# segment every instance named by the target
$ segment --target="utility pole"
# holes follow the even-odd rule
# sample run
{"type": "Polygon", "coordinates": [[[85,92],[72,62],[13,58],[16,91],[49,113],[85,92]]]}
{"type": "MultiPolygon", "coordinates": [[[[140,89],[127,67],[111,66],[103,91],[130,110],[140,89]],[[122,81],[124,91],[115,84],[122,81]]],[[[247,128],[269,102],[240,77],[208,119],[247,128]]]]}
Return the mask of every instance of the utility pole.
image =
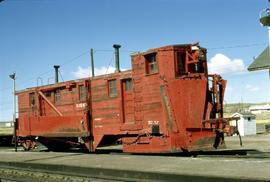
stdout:
{"type": "Polygon", "coordinates": [[[15,148],[15,152],[17,152],[17,142],[16,127],[17,123],[16,122],[16,74],[15,72],[12,74],[8,76],[13,80],[13,107],[14,105],[13,112],[13,127],[14,131],[13,132],[14,144],[15,148]]]}

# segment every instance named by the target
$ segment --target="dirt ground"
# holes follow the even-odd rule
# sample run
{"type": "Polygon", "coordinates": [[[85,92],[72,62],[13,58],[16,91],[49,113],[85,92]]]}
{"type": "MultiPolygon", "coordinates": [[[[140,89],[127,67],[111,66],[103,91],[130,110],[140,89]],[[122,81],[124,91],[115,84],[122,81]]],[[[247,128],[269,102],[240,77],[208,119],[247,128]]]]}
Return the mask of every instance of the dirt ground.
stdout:
{"type": "Polygon", "coordinates": [[[240,141],[239,136],[237,136],[225,137],[225,142],[228,149],[252,149],[257,150],[263,152],[270,152],[270,133],[263,133],[265,134],[260,134],[248,136],[243,136],[241,137],[242,141],[242,146],[240,146],[240,141]]]}

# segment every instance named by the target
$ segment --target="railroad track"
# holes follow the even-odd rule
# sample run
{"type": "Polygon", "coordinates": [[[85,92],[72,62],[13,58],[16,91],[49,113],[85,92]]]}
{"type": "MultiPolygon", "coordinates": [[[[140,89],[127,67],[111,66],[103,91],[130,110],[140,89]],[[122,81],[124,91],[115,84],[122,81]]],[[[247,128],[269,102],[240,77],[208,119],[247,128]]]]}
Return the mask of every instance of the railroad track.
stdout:
{"type": "Polygon", "coordinates": [[[177,181],[187,182],[191,181],[196,182],[216,182],[220,181],[225,182],[229,182],[233,181],[238,182],[247,182],[251,181],[256,182],[261,182],[266,180],[243,179],[237,178],[230,178],[207,176],[185,175],[184,174],[180,175],[159,173],[138,172],[134,171],[120,171],[104,169],[97,172],[97,170],[93,168],[94,172],[89,169],[89,174],[86,174],[86,170],[80,173],[67,171],[65,172],[61,170],[35,169],[29,166],[29,164],[24,166],[18,167],[9,167],[1,165],[0,174],[0,182],[31,182],[33,181],[38,182],[42,182],[46,181],[51,182],[168,182],[179,182],[177,181]]]}
{"type": "Polygon", "coordinates": [[[238,150],[229,150],[211,151],[204,151],[191,153],[190,155],[194,157],[211,157],[228,158],[240,158],[253,159],[251,158],[257,159],[270,158],[270,152],[262,152],[257,150],[249,149],[242,149],[238,150]]]}
{"type": "MultiPolygon", "coordinates": [[[[137,159],[142,158],[141,162],[148,158],[144,156],[141,157],[119,153],[113,153],[110,155],[96,155],[97,161],[93,155],[95,154],[89,154],[89,158],[90,158],[95,160],[88,160],[90,165],[85,165],[84,156],[88,158],[85,154],[83,156],[75,154],[69,153],[69,155],[55,153],[55,154],[50,153],[46,158],[47,154],[42,152],[45,155],[40,155],[37,151],[37,155],[33,154],[34,158],[29,158],[29,156],[22,160],[0,160],[0,182],[10,182],[17,181],[21,182],[36,181],[48,181],[63,182],[67,181],[98,182],[103,182],[112,181],[119,182],[123,181],[134,182],[136,181],[159,182],[171,181],[169,182],[188,181],[208,182],[217,181],[248,181],[265,181],[264,178],[240,178],[237,174],[236,176],[230,175],[221,176],[199,173],[193,173],[193,174],[182,172],[183,168],[179,168],[178,172],[171,172],[163,169],[171,168],[169,164],[175,162],[179,165],[189,166],[191,170],[195,170],[192,168],[198,164],[199,166],[203,163],[203,170],[205,164],[216,164],[211,160],[207,159],[197,160],[187,158],[179,159],[183,157],[160,157],[160,161],[155,164],[157,157],[148,157],[152,158],[143,162],[139,168],[119,167],[121,168],[114,167],[112,164],[132,166],[136,164],[137,159]],[[68,163],[60,161],[77,161],[77,165],[71,165],[68,163]],[[119,162],[114,161],[102,163],[101,161],[107,160],[113,158],[119,162]],[[154,170],[158,167],[157,164],[160,164],[162,170],[154,170]],[[84,165],[79,165],[78,161],[82,161],[84,165]],[[188,161],[196,164],[190,166],[188,161]],[[54,159],[59,161],[59,163],[54,162],[54,159]],[[150,167],[151,170],[147,170],[147,166],[150,167]],[[122,155],[127,155],[126,157],[120,156],[122,155]],[[148,165],[153,162],[153,165],[148,165]],[[154,164],[155,167],[151,169],[154,164]]],[[[226,157],[234,159],[237,158],[262,158],[262,154],[258,151],[254,150],[228,150],[224,151],[206,152],[197,153],[195,157],[199,158],[226,157]]],[[[261,165],[262,163],[266,164],[269,159],[266,160],[262,159],[257,160],[249,159],[245,160],[239,159],[238,162],[246,165],[250,160],[252,165],[261,165]]],[[[24,157],[23,152],[17,152],[17,156],[24,157]]],[[[263,157],[265,158],[269,158],[269,153],[265,153],[263,157]]],[[[228,164],[228,162],[221,162],[230,160],[220,160],[221,164],[228,164]]],[[[173,165],[172,168],[178,169],[179,166],[173,165]]]]}
{"type": "MultiPolygon", "coordinates": [[[[161,153],[153,154],[131,154],[133,155],[137,155],[156,156],[162,156],[181,157],[199,157],[197,158],[210,157],[229,158],[251,158],[249,159],[256,158],[261,159],[266,158],[270,158],[270,152],[262,152],[257,150],[251,149],[239,149],[235,150],[227,149],[225,150],[220,150],[204,151],[200,151],[184,153],[185,152],[175,153],[171,153],[159,154],[161,153]]],[[[107,150],[109,151],[103,151],[103,153],[105,153],[113,155],[131,155],[129,154],[119,152],[111,151],[107,150]]]]}
{"type": "Polygon", "coordinates": [[[25,168],[17,167],[13,167],[1,166],[0,173],[0,182],[28,182],[32,181],[39,182],[49,181],[56,182],[110,182],[108,181],[117,182],[126,181],[128,180],[115,179],[112,177],[90,176],[86,176],[81,174],[75,173],[73,173],[73,174],[61,171],[53,171],[42,169],[27,169],[27,165],[25,165],[25,168]]]}
{"type": "MultiPolygon", "coordinates": [[[[203,151],[199,151],[186,153],[182,152],[176,153],[163,153],[165,154],[160,153],[154,154],[156,153],[148,154],[150,153],[142,154],[135,154],[123,153],[122,150],[118,149],[100,149],[102,150],[97,150],[94,154],[101,154],[122,155],[136,155],[157,156],[162,156],[183,157],[217,157],[238,158],[270,158],[270,151],[268,152],[263,152],[258,150],[252,149],[229,149],[219,150],[203,151]]],[[[62,151],[60,152],[77,153],[88,153],[88,152],[83,151],[78,149],[74,150],[69,150],[62,151]]],[[[1,150],[12,151],[14,147],[0,147],[0,152],[1,150]]],[[[52,152],[46,149],[42,149],[40,150],[36,150],[33,152],[52,152]]],[[[19,148],[18,147],[18,151],[23,151],[23,149],[19,148]]],[[[89,156],[90,155],[93,155],[91,154],[89,152],[89,156]]]]}

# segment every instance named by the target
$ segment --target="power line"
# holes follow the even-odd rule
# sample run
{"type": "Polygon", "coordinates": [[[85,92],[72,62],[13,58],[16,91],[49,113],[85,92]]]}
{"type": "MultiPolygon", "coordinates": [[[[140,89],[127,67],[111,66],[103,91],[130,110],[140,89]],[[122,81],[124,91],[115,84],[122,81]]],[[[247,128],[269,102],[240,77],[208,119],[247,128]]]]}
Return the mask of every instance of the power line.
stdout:
{"type": "Polygon", "coordinates": [[[60,71],[59,69],[59,74],[63,82],[64,82],[64,80],[60,71]]]}
{"type": "MultiPolygon", "coordinates": [[[[103,49],[96,49],[98,50],[94,50],[94,52],[112,52],[115,50],[111,50],[107,49],[109,50],[103,49]]],[[[127,50],[121,49],[121,52],[125,52],[132,53],[137,51],[127,50]]]]}
{"type": "MultiPolygon", "coordinates": [[[[30,81],[34,80],[36,78],[40,77],[49,73],[55,70],[53,69],[49,69],[51,70],[48,70],[40,74],[39,74],[35,77],[28,78],[24,80],[23,80],[17,85],[23,85],[21,84],[28,83],[30,81]]],[[[74,61],[81,57],[87,53],[89,52],[87,51],[86,51],[82,53],[77,56],[73,57],[74,58],[67,60],[69,61],[66,61],[59,65],[62,66],[69,64],[74,61]]],[[[11,87],[6,87],[1,89],[0,90],[1,91],[7,90],[13,88],[11,87]]]]}
{"type": "Polygon", "coordinates": [[[207,48],[207,50],[211,50],[224,49],[230,49],[239,48],[254,47],[266,45],[266,43],[256,43],[252,44],[247,44],[239,45],[229,46],[217,47],[207,48]]]}
{"type": "Polygon", "coordinates": [[[107,74],[108,71],[110,66],[113,59],[113,53],[112,56],[106,70],[105,74],[107,74]]]}
{"type": "MultiPolygon", "coordinates": [[[[18,85],[21,85],[28,82],[33,80],[37,78],[38,77],[40,77],[49,73],[55,70],[53,69],[51,69],[49,70],[37,75],[36,77],[32,77],[21,81],[18,85]]],[[[73,62],[79,58],[87,54],[90,51],[85,51],[83,52],[77,56],[74,57],[60,64],[60,66],[64,66],[73,62]]],[[[98,49],[96,50],[94,51],[96,52],[113,52],[113,50],[98,49]]],[[[13,88],[11,87],[6,87],[1,89],[0,90],[1,91],[7,90],[13,88]]],[[[122,52],[133,52],[135,51],[126,50],[122,50],[122,52]]],[[[63,78],[62,79],[63,81],[63,78]]]]}
{"type": "Polygon", "coordinates": [[[62,66],[69,64],[74,61],[88,53],[90,52],[88,51],[86,51],[82,53],[77,56],[73,57],[72,59],[68,60],[61,64],[59,65],[62,66]]]}
{"type": "MultiPolygon", "coordinates": [[[[255,43],[253,44],[246,44],[230,46],[216,47],[212,47],[206,49],[210,50],[227,49],[243,48],[248,47],[253,47],[266,45],[266,43],[255,43]]],[[[66,61],[61,64],[60,65],[60,66],[64,66],[73,62],[79,58],[87,54],[90,51],[85,51],[80,54],[74,57],[73,58],[66,61]]],[[[51,69],[49,70],[37,75],[36,77],[29,78],[22,81],[17,85],[21,85],[30,81],[36,78],[44,75],[49,73],[53,71],[53,69],[51,69]]],[[[112,52],[115,50],[109,49],[97,49],[93,52],[112,52]]],[[[137,51],[125,50],[121,50],[121,52],[127,52],[132,53],[137,51]]],[[[1,91],[7,90],[13,88],[11,87],[6,87],[1,89],[0,90],[1,91]]],[[[109,65],[110,66],[112,60],[111,58],[109,65]]],[[[108,69],[107,67],[107,71],[106,71],[107,73],[108,69]]]]}
{"type": "MultiPolygon", "coordinates": [[[[85,51],[83,52],[77,56],[73,57],[73,58],[66,61],[60,64],[61,67],[71,63],[83,56],[89,53],[89,51],[85,51]]],[[[112,52],[115,50],[106,50],[99,49],[95,50],[95,52],[112,52]]],[[[53,71],[53,69],[51,69],[47,71],[38,75],[37,77],[41,76],[53,71]]],[[[133,52],[135,51],[126,50],[122,50],[122,52],[133,52]]],[[[33,78],[26,80],[24,83],[27,81],[27,82],[36,78],[33,78]]],[[[60,75],[61,77],[63,76],[61,75],[60,75]]],[[[63,81],[63,78],[62,79],[63,81]]]]}

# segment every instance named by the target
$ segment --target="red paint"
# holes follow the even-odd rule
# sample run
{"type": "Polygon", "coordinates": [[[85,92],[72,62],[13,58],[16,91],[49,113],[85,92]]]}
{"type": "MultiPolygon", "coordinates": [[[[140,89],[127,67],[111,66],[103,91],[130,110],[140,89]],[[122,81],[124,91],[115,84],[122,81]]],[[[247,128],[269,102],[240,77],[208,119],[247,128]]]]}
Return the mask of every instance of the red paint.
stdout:
{"type": "Polygon", "coordinates": [[[57,140],[67,145],[83,143],[91,151],[104,144],[112,144],[117,141],[123,141],[123,152],[142,153],[156,153],[211,149],[216,138],[216,131],[221,132],[226,126],[227,120],[223,118],[222,105],[226,82],[218,75],[209,76],[207,72],[206,50],[202,49],[205,56],[196,61],[191,49],[191,44],[163,47],[132,55],[132,70],[95,77],[27,89],[17,93],[19,105],[19,117],[17,134],[22,142],[37,137],[46,138],[46,144],[52,144],[57,140]],[[35,93],[35,103],[31,103],[30,93],[35,93]],[[82,87],[86,88],[87,92],[83,94],[82,87]],[[116,93],[113,85],[116,80],[116,93]],[[60,98],[58,94],[60,88],[60,98]]]}

